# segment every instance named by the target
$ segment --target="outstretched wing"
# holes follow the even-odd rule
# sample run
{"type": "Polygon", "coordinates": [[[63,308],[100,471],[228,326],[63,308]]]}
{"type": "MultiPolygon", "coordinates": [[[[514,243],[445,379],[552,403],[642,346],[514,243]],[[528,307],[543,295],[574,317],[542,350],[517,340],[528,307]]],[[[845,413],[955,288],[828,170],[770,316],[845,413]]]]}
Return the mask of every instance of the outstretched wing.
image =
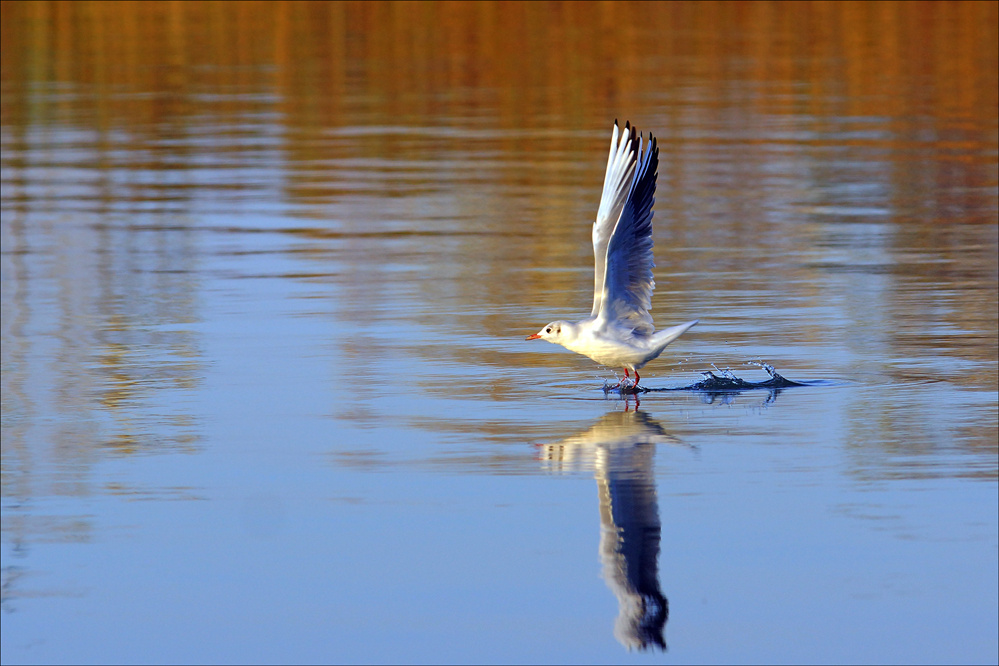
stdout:
{"type": "Polygon", "coordinates": [[[652,208],[654,201],[658,163],[658,149],[655,138],[650,136],[650,143],[643,152],[641,139],[629,122],[621,136],[615,122],[603,191],[593,231],[595,267],[594,298],[591,316],[601,320],[617,322],[631,327],[639,334],[651,334],[655,329],[650,313],[651,297],[655,285],[653,275],[652,208]]]}

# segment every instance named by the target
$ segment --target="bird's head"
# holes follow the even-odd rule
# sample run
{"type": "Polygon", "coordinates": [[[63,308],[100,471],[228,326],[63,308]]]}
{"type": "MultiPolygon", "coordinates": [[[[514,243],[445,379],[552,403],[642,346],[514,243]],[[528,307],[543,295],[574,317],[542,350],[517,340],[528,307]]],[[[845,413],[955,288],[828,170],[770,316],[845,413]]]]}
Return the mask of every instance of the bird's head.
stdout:
{"type": "Polygon", "coordinates": [[[565,321],[553,321],[545,326],[538,332],[527,337],[526,340],[543,339],[558,344],[562,344],[566,337],[570,335],[572,330],[572,324],[565,321]]]}

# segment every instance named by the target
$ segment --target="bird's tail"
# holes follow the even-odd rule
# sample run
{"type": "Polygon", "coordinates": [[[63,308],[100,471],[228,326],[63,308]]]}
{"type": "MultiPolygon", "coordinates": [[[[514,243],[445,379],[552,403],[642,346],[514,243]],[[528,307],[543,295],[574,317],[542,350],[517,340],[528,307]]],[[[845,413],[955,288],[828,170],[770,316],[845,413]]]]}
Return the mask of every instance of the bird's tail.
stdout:
{"type": "Polygon", "coordinates": [[[699,320],[693,320],[658,332],[653,335],[651,339],[655,349],[660,352],[668,345],[688,330],[698,323],[699,320]]]}

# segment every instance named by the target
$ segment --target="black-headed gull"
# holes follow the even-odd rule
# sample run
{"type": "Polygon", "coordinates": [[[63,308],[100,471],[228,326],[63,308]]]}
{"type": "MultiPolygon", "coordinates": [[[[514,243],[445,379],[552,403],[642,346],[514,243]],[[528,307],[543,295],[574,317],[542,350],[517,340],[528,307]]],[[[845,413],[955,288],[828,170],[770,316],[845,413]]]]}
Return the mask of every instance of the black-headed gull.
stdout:
{"type": "Polygon", "coordinates": [[[665,347],[698,322],[694,320],[656,333],[650,310],[654,287],[652,222],[659,152],[655,138],[650,134],[650,141],[643,152],[642,139],[628,122],[622,134],[615,119],[603,191],[592,231],[595,265],[593,306],[589,317],[577,322],[553,321],[526,340],[543,339],[588,357],[602,365],[624,368],[625,377],[630,379],[629,369],[635,373],[633,389],[638,389],[639,369],[662,353],[665,347]]]}

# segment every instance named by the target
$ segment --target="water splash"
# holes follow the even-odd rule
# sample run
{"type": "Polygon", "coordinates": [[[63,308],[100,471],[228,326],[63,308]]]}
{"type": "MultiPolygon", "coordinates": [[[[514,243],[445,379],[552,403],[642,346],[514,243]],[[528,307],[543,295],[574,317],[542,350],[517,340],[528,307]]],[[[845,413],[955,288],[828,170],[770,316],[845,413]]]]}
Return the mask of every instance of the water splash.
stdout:
{"type": "Polygon", "coordinates": [[[721,369],[712,363],[713,371],[709,370],[701,371],[702,379],[688,386],[659,388],[637,387],[625,380],[614,385],[608,381],[604,383],[603,390],[605,394],[616,390],[624,395],[630,395],[653,392],[681,391],[698,392],[713,395],[735,393],[757,389],[782,390],[787,388],[809,386],[814,384],[790,380],[779,374],[773,365],[762,361],[749,363],[761,367],[770,375],[769,379],[757,382],[749,381],[736,376],[729,368],[721,369]]]}
{"type": "Polygon", "coordinates": [[[787,379],[778,373],[772,365],[761,361],[762,362],[751,364],[761,367],[770,375],[770,379],[758,382],[748,381],[738,377],[729,369],[721,370],[711,364],[719,374],[717,375],[710,371],[702,371],[702,380],[689,386],[669,389],[649,389],[653,390],[720,391],[741,391],[757,389],[781,389],[794,387],[807,386],[808,384],[787,379]]]}

